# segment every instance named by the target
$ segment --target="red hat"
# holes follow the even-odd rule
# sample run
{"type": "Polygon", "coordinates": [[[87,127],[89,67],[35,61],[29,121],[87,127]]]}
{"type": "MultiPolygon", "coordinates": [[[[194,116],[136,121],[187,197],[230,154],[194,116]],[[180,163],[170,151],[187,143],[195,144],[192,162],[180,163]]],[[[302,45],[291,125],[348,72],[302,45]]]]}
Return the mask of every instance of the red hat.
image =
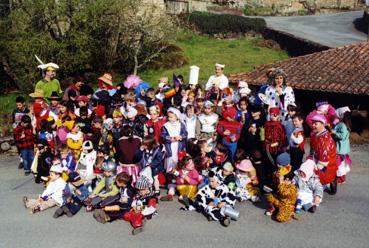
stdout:
{"type": "Polygon", "coordinates": [[[89,101],[88,97],[84,95],[80,95],[79,97],[78,95],[77,101],[81,101],[88,102],[89,101]]]}
{"type": "Polygon", "coordinates": [[[235,119],[237,114],[237,110],[233,107],[229,108],[223,111],[222,114],[223,119],[227,119],[227,117],[229,117],[233,119],[233,120],[235,119]]]}
{"type": "Polygon", "coordinates": [[[277,107],[273,107],[269,109],[269,111],[270,115],[279,115],[280,113],[280,109],[277,107]]]}

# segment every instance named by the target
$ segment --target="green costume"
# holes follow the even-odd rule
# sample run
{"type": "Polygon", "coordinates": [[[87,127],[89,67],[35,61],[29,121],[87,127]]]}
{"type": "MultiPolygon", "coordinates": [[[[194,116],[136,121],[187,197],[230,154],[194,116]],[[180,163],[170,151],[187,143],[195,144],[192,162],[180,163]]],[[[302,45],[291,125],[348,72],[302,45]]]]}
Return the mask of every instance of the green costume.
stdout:
{"type": "Polygon", "coordinates": [[[59,81],[56,79],[50,80],[52,81],[46,81],[44,78],[36,83],[35,89],[38,89],[43,91],[44,93],[44,97],[45,99],[51,96],[52,92],[54,91],[58,93],[59,96],[62,92],[59,81]]]}

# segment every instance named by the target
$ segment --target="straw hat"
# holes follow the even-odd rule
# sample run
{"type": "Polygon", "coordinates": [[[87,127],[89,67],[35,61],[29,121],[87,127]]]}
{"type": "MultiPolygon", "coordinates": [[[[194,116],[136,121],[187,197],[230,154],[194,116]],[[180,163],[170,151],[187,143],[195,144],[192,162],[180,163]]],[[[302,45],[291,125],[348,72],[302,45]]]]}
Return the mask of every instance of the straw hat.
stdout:
{"type": "Polygon", "coordinates": [[[29,94],[30,97],[35,98],[44,98],[44,91],[40,89],[35,89],[35,91],[33,93],[29,94]]]}
{"type": "Polygon", "coordinates": [[[104,75],[98,78],[98,79],[111,86],[113,86],[112,79],[112,75],[109,73],[105,73],[104,75]]]}

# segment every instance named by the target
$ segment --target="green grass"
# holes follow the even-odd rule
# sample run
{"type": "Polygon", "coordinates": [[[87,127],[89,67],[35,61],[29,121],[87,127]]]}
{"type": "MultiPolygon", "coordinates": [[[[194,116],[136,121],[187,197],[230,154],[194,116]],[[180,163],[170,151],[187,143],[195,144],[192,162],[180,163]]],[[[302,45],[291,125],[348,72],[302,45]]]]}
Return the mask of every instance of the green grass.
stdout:
{"type": "Polygon", "coordinates": [[[226,64],[225,73],[227,75],[234,73],[250,71],[257,65],[271,63],[280,60],[288,58],[286,51],[277,51],[267,48],[255,46],[255,44],[258,38],[250,38],[224,39],[216,39],[201,35],[194,34],[193,32],[187,31],[181,31],[178,35],[175,44],[183,50],[185,55],[189,60],[189,64],[176,69],[147,70],[139,74],[143,80],[151,83],[152,85],[156,85],[159,78],[165,76],[171,79],[173,72],[177,74],[182,74],[186,81],[189,75],[189,65],[196,65],[200,67],[199,81],[201,84],[205,84],[210,76],[214,73],[214,64],[219,63],[226,64]]]}

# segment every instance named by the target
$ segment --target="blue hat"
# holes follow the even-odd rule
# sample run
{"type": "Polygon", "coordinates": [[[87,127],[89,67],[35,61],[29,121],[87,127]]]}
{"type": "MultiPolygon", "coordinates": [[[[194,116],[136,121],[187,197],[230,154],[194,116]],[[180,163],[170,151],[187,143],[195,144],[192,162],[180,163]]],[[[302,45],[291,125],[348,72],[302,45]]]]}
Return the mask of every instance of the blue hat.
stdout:
{"type": "Polygon", "coordinates": [[[290,155],[288,153],[284,152],[277,156],[277,157],[276,161],[279,166],[286,166],[290,164],[291,160],[290,155]]]}

